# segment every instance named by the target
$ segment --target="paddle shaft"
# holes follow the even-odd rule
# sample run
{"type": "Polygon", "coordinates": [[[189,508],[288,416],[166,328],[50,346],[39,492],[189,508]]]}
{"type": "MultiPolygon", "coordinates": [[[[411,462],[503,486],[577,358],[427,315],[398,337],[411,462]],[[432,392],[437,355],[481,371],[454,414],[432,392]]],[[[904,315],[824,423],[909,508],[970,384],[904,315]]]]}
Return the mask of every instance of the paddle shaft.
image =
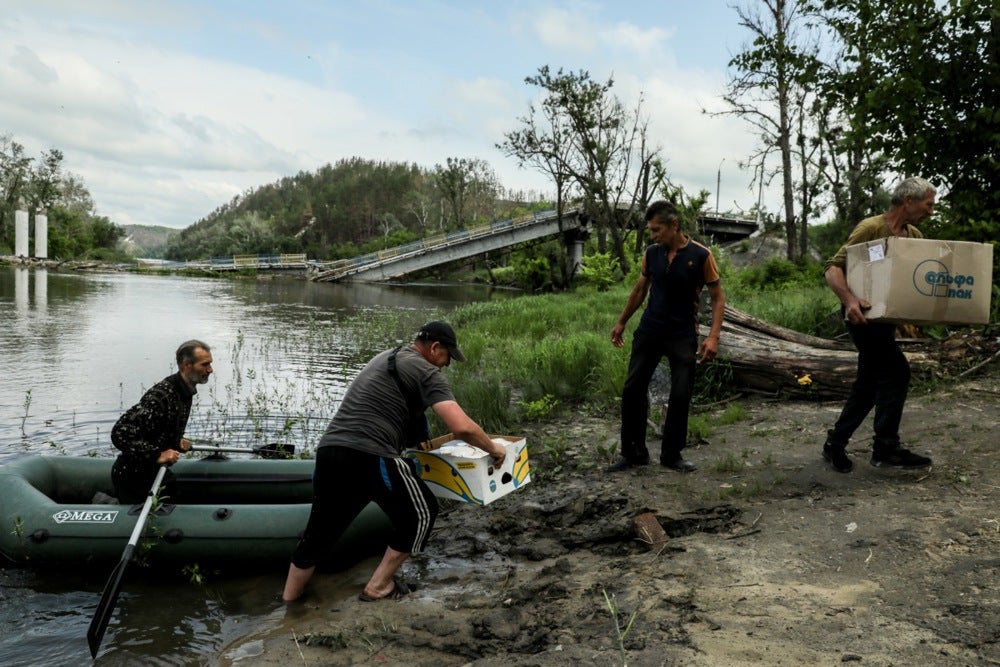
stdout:
{"type": "Polygon", "coordinates": [[[165,475],[167,470],[167,466],[161,466],[158,471],[134,528],[120,560],[111,574],[105,587],[87,633],[88,644],[93,658],[97,655],[120,592],[123,576],[138,541],[146,525],[154,499],[165,475]]]}
{"type": "Polygon", "coordinates": [[[189,451],[254,454],[268,458],[292,457],[295,452],[295,446],[283,444],[270,444],[252,448],[229,447],[210,445],[192,445],[189,451]]]}

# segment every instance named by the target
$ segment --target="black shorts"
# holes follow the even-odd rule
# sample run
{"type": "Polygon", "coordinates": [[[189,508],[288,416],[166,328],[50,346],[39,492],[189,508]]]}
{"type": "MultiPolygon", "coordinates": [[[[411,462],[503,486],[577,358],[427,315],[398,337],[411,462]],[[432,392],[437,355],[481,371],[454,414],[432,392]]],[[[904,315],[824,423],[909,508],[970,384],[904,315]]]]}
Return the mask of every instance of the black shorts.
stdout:
{"type": "Polygon", "coordinates": [[[314,479],[314,499],[306,529],[291,559],[293,564],[301,568],[314,567],[331,554],[334,546],[360,512],[371,502],[375,502],[391,520],[394,530],[388,546],[401,553],[420,553],[425,548],[438,513],[438,503],[426,484],[420,479],[411,460],[397,457],[385,457],[337,446],[326,446],[318,449],[314,479]]]}

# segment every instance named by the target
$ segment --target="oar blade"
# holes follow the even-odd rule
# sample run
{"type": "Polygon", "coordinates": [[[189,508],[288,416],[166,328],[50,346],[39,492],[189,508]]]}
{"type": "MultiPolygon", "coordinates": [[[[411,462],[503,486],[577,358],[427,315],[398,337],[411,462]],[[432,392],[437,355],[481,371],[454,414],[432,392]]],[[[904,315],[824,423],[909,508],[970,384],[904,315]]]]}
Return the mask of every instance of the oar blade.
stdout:
{"type": "Polygon", "coordinates": [[[121,559],[113,571],[106,585],[94,616],[88,629],[87,636],[92,657],[96,657],[118,598],[125,569],[131,558],[133,552],[148,519],[155,497],[167,471],[167,465],[161,465],[146,498],[121,559]]]}
{"type": "Polygon", "coordinates": [[[87,638],[92,658],[96,658],[108,625],[116,605],[120,593],[123,576],[134,549],[134,545],[128,544],[121,559],[111,574],[106,584],[93,618],[88,629],[87,638]]]}
{"type": "Polygon", "coordinates": [[[274,443],[270,443],[253,449],[253,452],[262,458],[269,459],[285,459],[292,458],[295,453],[295,446],[290,444],[274,443]]]}

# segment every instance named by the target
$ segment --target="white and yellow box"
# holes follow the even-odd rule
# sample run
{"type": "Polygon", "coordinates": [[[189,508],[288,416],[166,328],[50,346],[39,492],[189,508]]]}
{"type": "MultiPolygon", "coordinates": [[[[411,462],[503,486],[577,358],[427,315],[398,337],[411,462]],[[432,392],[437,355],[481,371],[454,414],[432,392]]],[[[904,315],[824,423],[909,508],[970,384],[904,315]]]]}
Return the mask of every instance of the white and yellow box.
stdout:
{"type": "Polygon", "coordinates": [[[427,451],[409,449],[404,452],[405,456],[415,461],[419,468],[420,476],[437,497],[461,500],[476,505],[485,505],[521,487],[530,481],[527,444],[525,437],[511,436],[490,436],[493,441],[503,445],[507,452],[503,464],[498,468],[494,468],[491,456],[484,451],[455,438],[451,433],[431,440],[431,449],[427,451]]]}

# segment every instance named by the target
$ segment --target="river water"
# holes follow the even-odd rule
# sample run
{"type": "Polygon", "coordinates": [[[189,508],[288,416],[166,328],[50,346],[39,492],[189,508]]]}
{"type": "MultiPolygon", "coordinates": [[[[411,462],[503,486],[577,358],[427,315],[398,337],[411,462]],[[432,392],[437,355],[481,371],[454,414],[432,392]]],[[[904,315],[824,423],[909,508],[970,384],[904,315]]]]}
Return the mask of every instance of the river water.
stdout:
{"type": "MultiPolygon", "coordinates": [[[[280,441],[310,450],[337,407],[348,383],[373,353],[410,339],[421,322],[443,317],[458,304],[511,296],[479,287],[317,284],[289,278],[231,280],[120,273],[69,273],[36,268],[0,268],[0,464],[39,454],[115,456],[109,432],[119,414],[138,400],[144,390],[175,370],[174,351],[180,342],[196,337],[212,346],[215,371],[209,383],[199,387],[187,433],[193,440],[245,447],[280,441]]],[[[209,586],[141,579],[128,580],[95,665],[215,665],[223,648],[270,625],[285,612],[272,599],[284,580],[281,572],[218,580],[209,586]]],[[[91,665],[85,634],[109,572],[41,572],[0,568],[0,665],[91,665]]]]}

